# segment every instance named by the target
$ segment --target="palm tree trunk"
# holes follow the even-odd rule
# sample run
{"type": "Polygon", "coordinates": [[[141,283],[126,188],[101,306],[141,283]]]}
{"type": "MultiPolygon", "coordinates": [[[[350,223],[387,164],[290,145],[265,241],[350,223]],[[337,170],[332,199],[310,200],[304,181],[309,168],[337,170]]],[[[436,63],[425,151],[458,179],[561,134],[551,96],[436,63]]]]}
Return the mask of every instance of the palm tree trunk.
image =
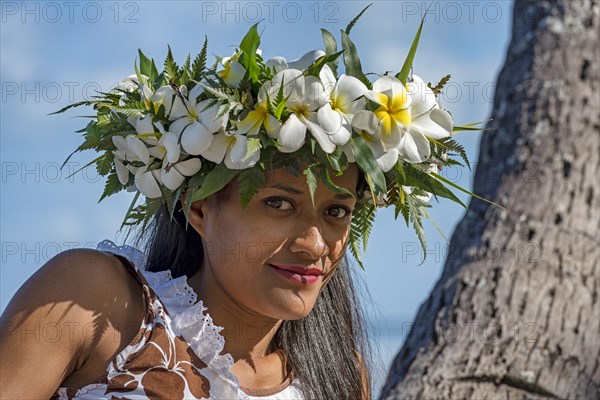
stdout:
{"type": "Polygon", "coordinates": [[[449,254],[441,277],[426,302],[421,306],[412,328],[389,373],[382,395],[384,399],[441,399],[600,398],[600,306],[598,297],[600,281],[600,188],[599,184],[600,126],[599,48],[600,6],[598,0],[516,0],[514,9],[512,37],[504,67],[499,76],[490,126],[496,130],[484,133],[474,183],[475,193],[504,205],[505,211],[474,199],[452,237],[449,254]]]}

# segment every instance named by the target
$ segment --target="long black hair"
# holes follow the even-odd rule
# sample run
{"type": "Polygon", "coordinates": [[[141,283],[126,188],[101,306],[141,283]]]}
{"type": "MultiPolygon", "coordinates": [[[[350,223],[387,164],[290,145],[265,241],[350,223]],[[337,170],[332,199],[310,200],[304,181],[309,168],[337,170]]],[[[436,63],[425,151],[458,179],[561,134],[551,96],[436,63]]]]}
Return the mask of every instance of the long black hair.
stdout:
{"type": "MultiPolygon", "coordinates": [[[[271,346],[284,352],[288,365],[301,382],[305,399],[341,399],[356,400],[370,398],[369,362],[371,357],[366,327],[352,268],[346,256],[344,258],[330,280],[320,294],[311,313],[303,319],[283,321],[273,339],[271,346]]],[[[138,243],[144,242],[147,258],[146,269],[153,272],[169,270],[174,278],[185,275],[189,278],[198,271],[204,258],[202,240],[199,234],[191,227],[186,229],[185,216],[181,210],[175,212],[172,220],[167,209],[164,205],[153,218],[145,235],[138,237],[138,243]]],[[[220,196],[226,189],[215,195],[220,196]]]]}

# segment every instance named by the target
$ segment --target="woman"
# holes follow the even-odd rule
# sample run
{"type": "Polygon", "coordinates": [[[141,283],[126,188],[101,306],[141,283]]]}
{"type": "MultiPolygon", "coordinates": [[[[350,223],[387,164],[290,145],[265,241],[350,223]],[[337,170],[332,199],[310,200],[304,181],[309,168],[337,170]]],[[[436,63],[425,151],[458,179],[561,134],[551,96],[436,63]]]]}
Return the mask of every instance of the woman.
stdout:
{"type": "Polygon", "coordinates": [[[132,248],[102,242],[98,251],[80,250],[60,254],[37,272],[17,293],[2,318],[2,395],[8,398],[156,398],[369,399],[368,346],[345,252],[348,247],[361,266],[360,247],[365,247],[377,205],[393,205],[424,241],[421,220],[432,194],[457,200],[436,173],[441,166],[460,164],[449,156],[453,150],[464,158],[464,149],[449,137],[454,128],[451,115],[439,106],[436,97],[444,82],[432,87],[410,72],[417,38],[403,68],[396,76],[383,75],[372,84],[363,74],[355,47],[347,36],[358,17],[341,33],[346,74],[337,75],[339,53],[333,36],[323,29],[326,52],[317,49],[290,63],[281,57],[262,60],[257,25],[252,27],[233,56],[219,59],[221,67],[206,68],[206,44],[194,62],[178,67],[169,49],[163,73],[140,51],[136,73],[112,91],[82,104],[94,106],[97,116],[84,130],[84,142],[78,150],[97,149],[96,168],[108,178],[102,198],[124,189],[138,192],[126,216],[126,225],[142,225],[141,239],[147,239],[146,259],[132,248]],[[141,206],[136,203],[140,194],[147,200],[141,206]]]}
{"type": "MultiPolygon", "coordinates": [[[[134,395],[156,398],[234,398],[236,385],[226,381],[238,379],[241,392],[264,398],[328,398],[369,398],[367,373],[360,355],[366,344],[358,307],[347,265],[343,260],[355,197],[338,195],[320,184],[316,189],[313,206],[306,181],[283,168],[268,173],[266,183],[244,209],[241,205],[236,182],[209,198],[192,204],[189,221],[193,229],[185,230],[185,219],[172,222],[165,209],[156,216],[148,248],[148,273],[138,274],[122,255],[118,258],[92,250],[77,250],[58,255],[32,276],[11,301],[3,317],[3,326],[11,326],[2,343],[3,398],[49,398],[55,393],[63,398],[97,398],[108,394],[130,398],[134,395]],[[225,343],[204,333],[197,348],[179,339],[168,345],[163,332],[168,324],[157,323],[157,319],[178,316],[192,319],[179,333],[194,329],[186,339],[204,330],[211,316],[214,325],[226,327],[221,333],[225,343]],[[41,341],[20,334],[34,326],[47,327],[41,341]],[[220,353],[221,348],[234,359],[230,374],[218,369],[228,362],[220,353]],[[209,353],[211,344],[219,347],[201,360],[187,354],[191,351],[209,353]],[[202,298],[199,304],[176,305],[176,292],[191,302],[202,298]],[[178,282],[158,277],[167,267],[178,282]],[[167,316],[149,302],[163,301],[167,316]],[[144,279],[157,282],[142,289],[144,279]],[[168,366],[157,369],[163,359],[168,366]],[[160,356],[157,347],[169,354],[160,356]],[[34,365],[36,376],[30,379],[34,365]],[[200,313],[205,306],[210,313],[200,313]],[[141,345],[141,350],[128,351],[141,345]]],[[[334,182],[356,195],[359,170],[355,166],[334,182]]]]}

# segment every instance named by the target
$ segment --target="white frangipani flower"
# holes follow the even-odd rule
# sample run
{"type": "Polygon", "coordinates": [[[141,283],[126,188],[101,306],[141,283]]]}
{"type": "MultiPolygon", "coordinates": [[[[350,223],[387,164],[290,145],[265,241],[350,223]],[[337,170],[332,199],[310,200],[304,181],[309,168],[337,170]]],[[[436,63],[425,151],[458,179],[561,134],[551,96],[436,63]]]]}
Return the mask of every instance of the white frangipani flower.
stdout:
{"type": "MultiPolygon", "coordinates": [[[[352,125],[354,129],[363,139],[373,153],[380,168],[385,172],[389,171],[395,166],[398,161],[399,152],[397,148],[393,147],[386,150],[380,137],[379,122],[375,114],[369,111],[364,110],[359,112],[352,118],[352,125]]],[[[351,162],[354,162],[354,157],[352,157],[351,162]]],[[[345,154],[348,154],[347,149],[345,154]]]]}
{"type": "Polygon", "coordinates": [[[385,149],[397,147],[402,158],[406,161],[412,163],[420,163],[430,158],[430,149],[429,142],[426,136],[437,139],[450,135],[453,127],[451,116],[445,111],[440,109],[433,92],[418,76],[414,75],[413,82],[408,83],[408,90],[396,77],[383,76],[374,83],[373,90],[365,95],[380,106],[374,111],[379,121],[378,131],[385,149]]]}
{"type": "Polygon", "coordinates": [[[109,93],[119,94],[120,96],[119,102],[119,106],[124,107],[125,103],[124,99],[126,98],[126,94],[121,91],[134,92],[138,87],[138,82],[137,75],[133,74],[125,78],[112,89],[109,93]]]}
{"type": "Polygon", "coordinates": [[[284,57],[278,56],[272,58],[266,61],[265,65],[269,67],[274,68],[276,73],[289,69],[297,69],[303,71],[309,67],[316,61],[327,54],[321,50],[314,50],[306,53],[300,58],[296,60],[288,62],[284,57]]]}
{"type": "Polygon", "coordinates": [[[296,60],[288,62],[288,67],[291,69],[297,69],[303,71],[309,67],[316,61],[320,58],[325,56],[327,54],[322,50],[313,50],[306,53],[300,58],[296,60]]]}
{"type": "Polygon", "coordinates": [[[173,121],[170,126],[170,132],[173,132],[180,140],[183,150],[192,155],[198,155],[205,151],[211,145],[213,138],[213,134],[221,129],[227,123],[228,115],[226,114],[217,118],[218,110],[218,105],[214,105],[208,108],[207,107],[212,100],[205,100],[198,103],[197,99],[202,90],[201,86],[197,85],[190,93],[184,104],[179,98],[175,99],[170,117],[173,121]]]}
{"type": "Polygon", "coordinates": [[[115,157],[114,160],[116,173],[119,180],[122,185],[127,185],[129,181],[130,166],[128,164],[127,166],[123,164],[123,162],[119,159],[115,157]]]}
{"type": "Polygon", "coordinates": [[[117,135],[112,136],[112,140],[117,149],[113,151],[114,156],[119,159],[125,161],[139,161],[146,165],[150,164],[150,155],[146,144],[140,139],[136,137],[136,135],[131,134],[125,137],[117,135]]]}
{"type": "Polygon", "coordinates": [[[325,93],[323,85],[319,79],[313,76],[304,76],[301,70],[289,69],[276,74],[273,80],[275,84],[274,88],[278,91],[282,81],[284,96],[287,100],[286,105],[291,114],[283,125],[277,138],[280,151],[286,153],[295,152],[305,143],[306,130],[308,129],[324,151],[331,154],[335,149],[335,145],[317,122],[317,110],[325,104],[325,93]]]}
{"type": "Polygon", "coordinates": [[[237,123],[237,132],[240,133],[250,135],[257,135],[263,125],[269,137],[276,138],[282,126],[281,122],[274,116],[268,113],[268,107],[267,102],[269,99],[272,103],[276,97],[278,88],[273,78],[273,80],[266,82],[259,91],[257,100],[255,104],[255,109],[250,111],[246,117],[237,123]]]}
{"type": "Polygon", "coordinates": [[[172,87],[168,85],[160,87],[149,99],[154,105],[157,112],[160,105],[164,105],[165,109],[165,113],[166,117],[169,117],[174,99],[175,93],[172,87]]]}
{"type": "Polygon", "coordinates": [[[153,122],[152,124],[152,116],[148,114],[141,118],[137,118],[132,116],[128,117],[127,121],[134,127],[138,135],[147,135],[155,133],[153,122]]]}
{"type": "Polygon", "coordinates": [[[437,102],[435,94],[419,76],[413,74],[413,81],[407,84],[409,92],[412,98],[411,114],[412,126],[420,131],[426,136],[436,139],[441,139],[451,135],[454,125],[451,115],[446,111],[441,109],[437,102]]]}
{"type": "Polygon", "coordinates": [[[159,186],[161,183],[160,175],[160,171],[156,169],[148,171],[148,166],[144,166],[137,169],[135,173],[135,185],[138,190],[148,198],[156,198],[161,197],[162,193],[159,186]]]}
{"type": "Polygon", "coordinates": [[[318,110],[317,115],[318,123],[329,136],[330,140],[337,145],[345,145],[349,140],[352,133],[351,121],[353,116],[358,112],[365,109],[366,101],[363,97],[368,89],[361,81],[354,77],[343,74],[337,81],[328,65],[324,65],[320,73],[320,78],[324,86],[326,99],[327,103],[318,110]]]}
{"type": "Polygon", "coordinates": [[[222,132],[215,135],[214,139],[209,149],[202,153],[202,156],[208,160],[218,163],[224,162],[228,169],[244,169],[254,166],[260,157],[260,150],[258,146],[249,153],[248,150],[248,140],[245,134],[235,133],[231,134],[226,132],[222,132]]]}
{"type": "Polygon", "coordinates": [[[149,150],[150,154],[154,157],[162,160],[162,166],[160,172],[160,180],[164,186],[175,192],[184,181],[186,176],[192,176],[200,170],[202,164],[200,158],[191,158],[180,161],[181,153],[177,135],[171,132],[165,131],[161,123],[157,122],[155,125],[161,134],[159,141],[155,138],[150,138],[145,141],[153,146],[149,150]]]}
{"type": "MultiPolygon", "coordinates": [[[[381,139],[384,149],[387,150],[398,147],[404,135],[404,131],[411,125],[411,115],[410,108],[412,99],[402,82],[394,77],[386,76],[381,76],[373,85],[373,90],[366,92],[366,97],[380,106],[374,111],[375,115],[379,121],[378,128],[378,135],[381,139]]],[[[429,151],[429,145],[425,137],[421,135],[418,142],[419,146],[426,144],[427,151],[429,151]]]]}
{"type": "Polygon", "coordinates": [[[163,163],[160,172],[160,180],[164,186],[173,191],[176,191],[183,183],[186,177],[192,176],[198,172],[202,166],[201,159],[194,157],[186,160],[170,163],[167,158],[163,159],[163,163]]]}
{"type": "Polygon", "coordinates": [[[179,160],[181,152],[180,146],[177,135],[171,132],[165,130],[161,122],[157,122],[153,124],[159,130],[160,134],[156,134],[156,136],[151,136],[141,139],[150,146],[148,150],[151,156],[157,159],[163,160],[166,158],[169,163],[174,163],[179,160]]]}
{"type": "Polygon", "coordinates": [[[238,61],[240,55],[238,51],[230,57],[226,57],[221,60],[221,64],[223,65],[224,69],[216,73],[225,81],[228,86],[236,88],[238,87],[246,72],[245,68],[238,61]]]}

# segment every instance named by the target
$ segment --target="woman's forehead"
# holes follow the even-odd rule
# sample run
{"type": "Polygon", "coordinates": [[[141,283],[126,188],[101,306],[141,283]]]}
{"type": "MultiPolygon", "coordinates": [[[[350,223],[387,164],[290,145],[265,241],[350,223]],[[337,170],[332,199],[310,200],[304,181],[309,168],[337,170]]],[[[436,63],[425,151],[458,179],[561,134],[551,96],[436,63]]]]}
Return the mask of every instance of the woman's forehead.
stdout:
{"type": "MultiPolygon", "coordinates": [[[[283,185],[296,188],[300,190],[306,189],[308,187],[307,180],[307,176],[302,172],[295,174],[287,168],[278,168],[266,172],[266,178],[265,187],[279,186],[283,185]]],[[[352,192],[356,190],[358,179],[358,168],[351,163],[346,170],[339,177],[334,170],[330,169],[328,171],[332,181],[338,186],[342,187],[352,192]]],[[[321,186],[319,178],[317,178],[317,187],[321,186]]],[[[318,172],[312,171],[316,174],[318,172]]]]}

